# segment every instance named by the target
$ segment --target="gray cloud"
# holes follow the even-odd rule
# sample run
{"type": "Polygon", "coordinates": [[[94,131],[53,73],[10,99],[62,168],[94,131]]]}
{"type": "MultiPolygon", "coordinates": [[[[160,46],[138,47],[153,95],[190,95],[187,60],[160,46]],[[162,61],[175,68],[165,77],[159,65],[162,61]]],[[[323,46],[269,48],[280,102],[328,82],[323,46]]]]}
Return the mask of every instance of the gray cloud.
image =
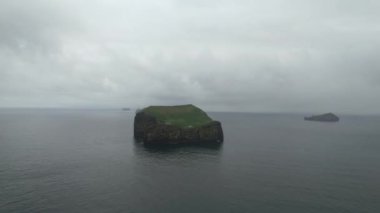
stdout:
{"type": "Polygon", "coordinates": [[[119,0],[105,1],[70,1],[60,2],[44,0],[30,1],[18,0],[0,3],[0,107],[121,107],[125,106],[138,107],[153,104],[172,104],[193,103],[210,110],[277,112],[316,112],[333,111],[339,113],[380,113],[380,63],[377,59],[380,45],[380,16],[377,11],[380,5],[375,1],[344,1],[340,0],[320,1],[303,0],[233,1],[124,1],[119,0]]]}
{"type": "Polygon", "coordinates": [[[33,50],[37,51],[46,51],[46,49],[55,48],[55,44],[59,42],[60,34],[76,27],[74,21],[70,17],[70,13],[66,13],[69,11],[62,8],[64,5],[45,0],[38,0],[31,2],[20,0],[15,0],[13,1],[2,1],[0,11],[0,28],[1,32],[0,37],[0,44],[5,48],[21,51],[33,50]]]}

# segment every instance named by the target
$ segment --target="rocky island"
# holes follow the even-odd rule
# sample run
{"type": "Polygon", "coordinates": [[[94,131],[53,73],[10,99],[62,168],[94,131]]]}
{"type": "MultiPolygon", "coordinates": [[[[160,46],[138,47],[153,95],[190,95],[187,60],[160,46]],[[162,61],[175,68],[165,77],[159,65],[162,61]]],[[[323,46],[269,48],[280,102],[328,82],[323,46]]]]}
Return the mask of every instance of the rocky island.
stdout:
{"type": "Polygon", "coordinates": [[[177,106],[150,106],[136,112],[134,120],[134,136],[136,140],[149,144],[166,143],[172,143],[176,144],[183,143],[219,143],[223,142],[223,133],[221,123],[213,120],[203,111],[199,108],[193,105],[179,105],[177,106]]]}
{"type": "Polygon", "coordinates": [[[339,117],[332,113],[327,113],[319,115],[314,115],[309,117],[305,117],[304,120],[311,121],[329,122],[337,122],[339,121],[339,117]]]}

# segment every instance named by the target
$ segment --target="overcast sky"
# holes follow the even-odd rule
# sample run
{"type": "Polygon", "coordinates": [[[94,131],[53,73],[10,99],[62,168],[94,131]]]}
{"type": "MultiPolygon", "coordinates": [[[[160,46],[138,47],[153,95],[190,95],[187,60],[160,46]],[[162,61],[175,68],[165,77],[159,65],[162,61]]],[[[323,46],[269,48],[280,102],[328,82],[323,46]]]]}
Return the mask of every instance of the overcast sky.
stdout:
{"type": "Polygon", "coordinates": [[[293,112],[307,112],[314,113],[327,112],[363,114],[380,114],[380,1],[376,0],[220,0],[70,0],[0,0],[0,107],[142,107],[148,105],[167,105],[192,103],[210,111],[293,112]]]}

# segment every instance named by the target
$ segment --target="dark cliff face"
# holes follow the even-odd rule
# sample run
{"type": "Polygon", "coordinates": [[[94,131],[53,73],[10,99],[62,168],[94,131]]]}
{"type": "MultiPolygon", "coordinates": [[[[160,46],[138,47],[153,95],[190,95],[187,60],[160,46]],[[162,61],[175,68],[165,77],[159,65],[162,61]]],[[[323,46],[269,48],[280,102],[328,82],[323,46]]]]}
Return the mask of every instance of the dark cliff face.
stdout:
{"type": "Polygon", "coordinates": [[[195,143],[216,142],[218,143],[223,142],[223,133],[221,123],[218,121],[212,121],[204,125],[196,127],[181,127],[173,125],[158,122],[156,118],[142,111],[137,113],[136,113],[134,121],[134,136],[136,140],[141,141],[145,143],[195,143]]]}
{"type": "Polygon", "coordinates": [[[311,121],[329,122],[337,122],[339,121],[339,117],[332,113],[326,113],[326,114],[310,116],[311,117],[305,117],[304,120],[311,121]]]}

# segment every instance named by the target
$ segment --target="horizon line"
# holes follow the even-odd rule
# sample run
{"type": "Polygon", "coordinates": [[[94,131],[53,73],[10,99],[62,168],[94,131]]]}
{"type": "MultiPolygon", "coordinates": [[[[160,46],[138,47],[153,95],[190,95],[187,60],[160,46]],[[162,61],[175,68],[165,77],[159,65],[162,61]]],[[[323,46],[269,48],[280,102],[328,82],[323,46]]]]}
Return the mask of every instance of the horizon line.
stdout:
{"type": "MultiPolygon", "coordinates": [[[[45,109],[50,110],[118,110],[123,111],[124,108],[129,108],[128,112],[134,112],[138,109],[142,109],[139,107],[52,107],[46,106],[30,107],[24,106],[26,107],[1,107],[0,105],[0,110],[13,109],[17,110],[18,109],[43,110],[45,109]]],[[[241,113],[262,114],[300,114],[313,115],[327,113],[329,112],[315,112],[297,111],[299,112],[291,111],[245,111],[219,110],[203,110],[210,113],[241,113]]],[[[363,113],[341,112],[343,113],[336,112],[332,112],[335,114],[341,115],[360,116],[380,116],[380,113],[363,113]]]]}

